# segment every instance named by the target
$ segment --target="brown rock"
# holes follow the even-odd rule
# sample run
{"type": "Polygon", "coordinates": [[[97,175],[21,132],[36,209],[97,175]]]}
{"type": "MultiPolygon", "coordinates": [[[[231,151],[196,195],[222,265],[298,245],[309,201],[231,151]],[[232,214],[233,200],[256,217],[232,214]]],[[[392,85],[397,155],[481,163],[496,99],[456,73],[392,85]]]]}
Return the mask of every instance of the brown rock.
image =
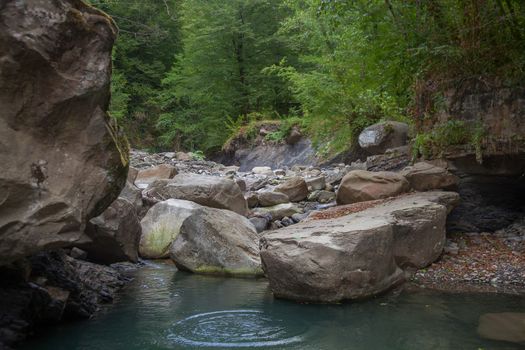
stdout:
{"type": "Polygon", "coordinates": [[[264,191],[266,192],[262,192],[258,193],[258,201],[259,205],[264,207],[273,206],[279,204],[288,203],[289,201],[288,197],[285,193],[278,192],[264,191]]]}
{"type": "Polygon", "coordinates": [[[45,248],[63,246],[82,238],[87,221],[102,212],[118,195],[126,180],[128,157],[127,144],[117,128],[110,121],[106,112],[110,97],[111,53],[117,30],[111,19],[103,13],[78,1],[57,0],[53,1],[2,1],[0,13],[0,162],[2,169],[0,173],[0,261],[13,260],[39,251],[45,248]]]}
{"type": "Polygon", "coordinates": [[[274,191],[283,193],[287,195],[290,201],[294,202],[298,202],[303,200],[307,198],[308,194],[308,188],[306,183],[304,179],[300,177],[293,177],[281,184],[276,187],[274,191]]]}
{"type": "Polygon", "coordinates": [[[170,165],[166,164],[162,164],[157,166],[139,171],[135,181],[135,184],[140,188],[146,188],[150,184],[156,180],[166,179],[170,179],[177,175],[177,169],[170,165]]]}
{"type": "Polygon", "coordinates": [[[392,172],[372,172],[361,170],[354,170],[345,175],[341,182],[340,186],[337,192],[337,204],[349,204],[359,202],[391,197],[409,191],[409,183],[403,176],[392,172]]]}
{"type": "Polygon", "coordinates": [[[451,190],[456,189],[459,182],[459,178],[446,170],[446,169],[424,162],[419,162],[411,166],[407,167],[400,173],[409,181],[411,188],[417,191],[424,191],[440,189],[451,190]]]}

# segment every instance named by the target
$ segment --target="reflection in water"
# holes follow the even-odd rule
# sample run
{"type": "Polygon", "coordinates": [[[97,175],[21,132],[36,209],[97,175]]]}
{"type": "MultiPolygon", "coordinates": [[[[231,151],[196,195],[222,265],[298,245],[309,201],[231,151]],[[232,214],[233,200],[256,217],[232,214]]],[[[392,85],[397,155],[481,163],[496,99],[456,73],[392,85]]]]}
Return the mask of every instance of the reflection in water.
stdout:
{"type": "Polygon", "coordinates": [[[54,328],[21,348],[29,350],[92,350],[135,350],[194,349],[210,347],[224,349],[233,348],[314,349],[387,350],[466,349],[519,349],[520,345],[481,338],[477,333],[478,319],[482,314],[498,312],[522,312],[525,308],[525,298],[493,294],[475,294],[453,295],[430,292],[406,293],[390,295],[361,302],[338,305],[321,305],[301,304],[274,299],[265,280],[235,279],[193,275],[177,271],[173,266],[152,264],[137,272],[134,282],[127,287],[117,301],[91,320],[54,328]]]}

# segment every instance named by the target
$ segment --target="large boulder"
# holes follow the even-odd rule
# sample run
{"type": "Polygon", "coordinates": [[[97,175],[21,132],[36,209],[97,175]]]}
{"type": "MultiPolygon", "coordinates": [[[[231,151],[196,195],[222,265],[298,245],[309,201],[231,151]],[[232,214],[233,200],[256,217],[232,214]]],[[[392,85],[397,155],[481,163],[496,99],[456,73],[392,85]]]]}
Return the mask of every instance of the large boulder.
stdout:
{"type": "Polygon", "coordinates": [[[152,183],[149,188],[145,191],[146,196],[155,198],[159,200],[174,199],[180,199],[192,201],[205,206],[221,209],[227,209],[235,212],[241,215],[246,215],[248,210],[246,201],[239,187],[233,180],[222,177],[191,174],[180,174],[169,180],[158,180],[152,183]]]}
{"type": "Polygon", "coordinates": [[[86,233],[91,241],[88,243],[80,245],[80,248],[88,252],[88,259],[95,262],[106,264],[124,261],[138,262],[138,249],[141,232],[141,226],[134,205],[125,198],[119,197],[100,215],[90,220],[87,226],[86,233]]]}
{"type": "Polygon", "coordinates": [[[100,214],[116,199],[126,180],[128,156],[127,142],[106,114],[110,97],[111,53],[117,30],[112,20],[105,14],[79,1],[57,0],[53,1],[2,1],[0,6],[0,160],[2,167],[0,174],[0,262],[12,260],[52,247],[64,246],[83,238],[86,224],[91,218],[100,214]]]}
{"type": "Polygon", "coordinates": [[[156,180],[166,179],[170,179],[174,177],[178,172],[175,167],[168,164],[160,164],[160,165],[150,168],[139,170],[135,180],[135,183],[138,187],[143,189],[148,187],[150,184],[156,180]]]}
{"type": "Polygon", "coordinates": [[[287,195],[290,201],[294,202],[298,202],[303,200],[307,198],[308,194],[308,188],[306,183],[304,179],[300,177],[292,177],[276,187],[274,191],[283,193],[287,195]]]}
{"type": "Polygon", "coordinates": [[[120,194],[119,197],[127,199],[128,201],[132,203],[138,215],[139,214],[140,214],[142,210],[143,206],[142,197],[142,191],[136,186],[131,182],[128,180],[125,185],[120,194]]]}
{"type": "Polygon", "coordinates": [[[386,121],[384,122],[377,123],[366,128],[360,133],[358,140],[360,147],[366,151],[370,155],[386,153],[384,152],[388,149],[403,146],[407,144],[407,140],[409,128],[408,124],[394,121],[386,121]]]}
{"type": "Polygon", "coordinates": [[[258,276],[263,274],[260,263],[258,244],[258,236],[254,226],[248,219],[231,211],[211,208],[203,207],[194,212],[184,220],[178,234],[172,244],[170,250],[170,256],[178,268],[196,273],[241,276],[258,276]]]}
{"type": "Polygon", "coordinates": [[[139,252],[143,258],[154,259],[169,258],[169,249],[173,241],[179,233],[183,222],[187,217],[202,206],[196,203],[190,201],[174,199],[170,199],[157,203],[150,208],[141,222],[142,230],[142,234],[140,239],[139,252]]]}
{"type": "Polygon", "coordinates": [[[339,188],[337,192],[337,204],[349,204],[353,203],[386,198],[398,195],[409,190],[409,183],[402,175],[392,172],[372,172],[361,170],[354,170],[345,175],[342,180],[339,188]]]}
{"type": "Polygon", "coordinates": [[[401,173],[409,182],[412,189],[418,191],[424,191],[440,189],[450,190],[456,189],[459,182],[459,178],[445,169],[426,162],[418,162],[412,166],[408,166],[401,171],[401,173]]]}
{"type": "Polygon", "coordinates": [[[403,279],[400,267],[424,267],[436,259],[442,251],[445,241],[445,222],[446,214],[459,200],[457,193],[437,191],[413,194],[394,199],[386,203],[376,202],[370,204],[365,210],[347,215],[337,207],[323,212],[323,220],[308,219],[295,225],[264,233],[260,241],[260,252],[263,268],[269,280],[271,289],[277,297],[310,302],[338,302],[342,300],[363,298],[385,291],[403,279]]]}

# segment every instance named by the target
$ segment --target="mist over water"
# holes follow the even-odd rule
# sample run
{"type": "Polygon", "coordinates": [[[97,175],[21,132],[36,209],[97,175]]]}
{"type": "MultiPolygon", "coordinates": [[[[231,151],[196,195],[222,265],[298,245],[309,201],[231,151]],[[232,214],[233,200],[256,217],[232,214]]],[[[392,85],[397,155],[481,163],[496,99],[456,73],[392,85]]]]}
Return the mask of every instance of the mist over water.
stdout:
{"type": "Polygon", "coordinates": [[[349,349],[355,350],[384,349],[392,350],[457,349],[521,349],[520,345],[483,339],[477,333],[478,319],[483,314],[493,312],[525,312],[525,297],[491,294],[447,294],[432,292],[405,292],[400,295],[388,295],[361,302],[338,305],[318,305],[302,304],[274,299],[265,280],[238,279],[200,276],[177,271],[172,265],[150,264],[136,272],[135,279],[121,294],[114,304],[107,307],[93,319],[51,329],[22,346],[24,350],[67,349],[127,350],[170,349],[349,349]]]}

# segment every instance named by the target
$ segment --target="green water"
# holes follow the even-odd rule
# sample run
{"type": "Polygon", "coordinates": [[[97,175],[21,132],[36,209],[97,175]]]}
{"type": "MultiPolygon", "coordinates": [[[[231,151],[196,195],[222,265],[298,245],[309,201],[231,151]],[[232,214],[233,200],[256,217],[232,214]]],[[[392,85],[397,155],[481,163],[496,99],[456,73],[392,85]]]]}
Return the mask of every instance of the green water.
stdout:
{"type": "Polygon", "coordinates": [[[113,305],[107,307],[93,319],[49,330],[23,347],[28,350],[89,349],[97,350],[170,349],[216,349],[245,348],[296,349],[386,349],[390,350],[461,349],[522,349],[518,344],[486,340],[479,337],[476,330],[479,316],[491,312],[525,312],[525,298],[501,295],[454,295],[429,292],[405,293],[380,297],[363,302],[338,305],[305,305],[274,299],[265,280],[226,279],[193,275],[176,271],[172,266],[151,264],[136,273],[135,279],[123,292],[113,305]]]}

